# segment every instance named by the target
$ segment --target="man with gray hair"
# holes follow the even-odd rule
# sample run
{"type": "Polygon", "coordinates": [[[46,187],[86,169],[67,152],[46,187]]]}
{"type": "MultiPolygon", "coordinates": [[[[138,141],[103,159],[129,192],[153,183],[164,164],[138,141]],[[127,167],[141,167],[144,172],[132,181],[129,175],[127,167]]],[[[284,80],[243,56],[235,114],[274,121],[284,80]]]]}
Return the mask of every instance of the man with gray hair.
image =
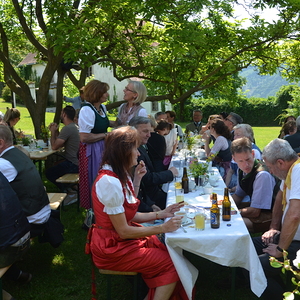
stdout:
{"type": "Polygon", "coordinates": [[[154,117],[157,123],[158,122],[162,120],[166,120],[167,118],[167,116],[165,112],[159,111],[161,112],[157,112],[154,116],[154,117]]]}
{"type": "Polygon", "coordinates": [[[234,138],[234,129],[232,128],[238,124],[244,123],[243,122],[243,118],[239,115],[233,112],[229,112],[231,113],[225,118],[224,122],[227,127],[228,127],[231,132],[232,136],[232,141],[234,138]]]}
{"type": "Polygon", "coordinates": [[[299,153],[300,151],[300,116],[298,116],[296,120],[296,122],[297,132],[291,135],[285,137],[284,139],[289,142],[289,143],[293,149],[294,149],[296,153],[299,153]]]}
{"type": "Polygon", "coordinates": [[[13,146],[13,141],[11,132],[7,126],[0,125],[0,170],[10,183],[11,186],[18,196],[21,204],[31,226],[31,237],[36,236],[43,232],[45,223],[47,222],[50,216],[51,208],[50,210],[49,200],[40,176],[35,166],[29,157],[21,151],[13,146]]]}
{"type": "Polygon", "coordinates": [[[264,298],[270,300],[280,300],[283,298],[284,286],[281,276],[281,269],[272,267],[269,260],[271,256],[283,261],[283,250],[287,251],[290,262],[296,257],[296,253],[300,248],[300,186],[299,182],[300,176],[300,160],[295,152],[287,141],[277,138],[269,143],[263,151],[262,156],[270,172],[282,180],[280,190],[277,194],[273,209],[273,215],[270,229],[261,236],[253,238],[254,245],[258,254],[267,279],[267,287],[263,295],[264,298]]]}
{"type": "Polygon", "coordinates": [[[194,133],[199,134],[199,133],[202,128],[202,117],[203,115],[201,110],[197,109],[193,111],[193,122],[186,125],[186,129],[185,131],[186,133],[190,132],[194,133]]]}
{"type": "MultiPolygon", "coordinates": [[[[139,141],[139,148],[138,148],[140,155],[138,158],[138,162],[144,163],[147,169],[147,173],[143,177],[141,183],[138,199],[142,200],[147,198],[149,200],[143,202],[152,201],[151,209],[155,211],[160,209],[164,209],[166,204],[166,200],[167,194],[162,190],[160,186],[165,183],[172,181],[175,178],[173,177],[178,175],[178,171],[176,168],[172,167],[168,170],[157,172],[156,173],[148,153],[146,145],[148,140],[150,136],[151,130],[150,119],[145,117],[135,117],[130,120],[129,125],[134,127],[137,129],[140,140],[139,141]]],[[[140,206],[139,211],[148,211],[144,207],[144,210],[140,206]]]]}

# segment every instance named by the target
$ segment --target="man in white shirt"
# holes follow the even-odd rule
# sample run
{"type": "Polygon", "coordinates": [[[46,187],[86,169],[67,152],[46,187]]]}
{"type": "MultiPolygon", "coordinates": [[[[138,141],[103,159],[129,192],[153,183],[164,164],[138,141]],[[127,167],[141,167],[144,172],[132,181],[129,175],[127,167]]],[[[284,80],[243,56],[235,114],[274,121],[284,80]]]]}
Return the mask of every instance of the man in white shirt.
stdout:
{"type": "Polygon", "coordinates": [[[297,252],[300,248],[300,187],[299,183],[300,175],[300,160],[297,155],[288,142],[282,139],[275,139],[266,146],[262,154],[264,161],[270,172],[282,180],[282,182],[274,204],[272,221],[269,230],[260,237],[253,238],[254,245],[258,254],[267,279],[267,287],[263,295],[264,298],[270,300],[280,300],[283,298],[284,286],[281,276],[281,268],[275,268],[271,266],[269,260],[271,256],[283,261],[283,250],[288,251],[288,258],[291,262],[295,258],[297,252]]]}
{"type": "Polygon", "coordinates": [[[0,170],[10,183],[11,186],[17,195],[27,218],[31,226],[30,233],[31,231],[31,238],[37,236],[43,232],[46,224],[50,216],[51,208],[50,210],[49,200],[40,176],[35,166],[29,157],[21,151],[13,146],[13,140],[11,132],[8,127],[4,125],[0,125],[0,170]]]}

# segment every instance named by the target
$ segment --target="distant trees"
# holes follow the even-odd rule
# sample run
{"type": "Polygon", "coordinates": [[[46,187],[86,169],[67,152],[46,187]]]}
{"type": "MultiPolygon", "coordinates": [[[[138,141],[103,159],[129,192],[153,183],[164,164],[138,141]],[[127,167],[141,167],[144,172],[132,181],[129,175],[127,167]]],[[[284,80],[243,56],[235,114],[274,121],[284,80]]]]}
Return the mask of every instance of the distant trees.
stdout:
{"type": "MultiPolygon", "coordinates": [[[[196,0],[162,1],[153,0],[141,1],[130,0],[121,2],[113,0],[97,1],[86,0],[34,1],[2,0],[0,10],[0,56],[6,85],[22,98],[31,115],[37,136],[39,136],[41,124],[45,122],[45,111],[49,88],[54,73],[58,72],[57,93],[57,111],[55,117],[57,121],[62,104],[63,79],[66,72],[78,89],[85,84],[87,67],[95,63],[112,67],[115,77],[120,80],[132,77],[139,77],[144,79],[151,93],[147,99],[151,101],[168,100],[172,103],[179,103],[183,107],[186,100],[196,93],[213,97],[214,101],[227,95],[228,99],[233,102],[237,100],[236,87],[242,82],[236,77],[237,72],[250,65],[257,65],[263,73],[272,73],[281,65],[288,50],[282,54],[284,41],[293,41],[293,48],[289,54],[296,55],[298,48],[294,45],[299,29],[299,1],[288,0],[251,1],[254,7],[278,6],[280,18],[272,23],[267,23],[254,12],[251,18],[251,26],[244,28],[241,20],[234,19],[233,5],[238,1],[228,0],[215,1],[211,0],[203,1],[196,0]],[[32,98],[26,80],[22,79],[17,70],[13,54],[20,50],[37,53],[37,58],[45,64],[45,70],[40,80],[36,104],[32,98]],[[66,68],[67,64],[71,67],[73,62],[80,66],[81,74],[78,80],[73,76],[71,68],[66,68]]],[[[112,103],[108,108],[116,107],[119,103],[112,103]]],[[[296,71],[290,74],[296,76],[296,71]]]]}

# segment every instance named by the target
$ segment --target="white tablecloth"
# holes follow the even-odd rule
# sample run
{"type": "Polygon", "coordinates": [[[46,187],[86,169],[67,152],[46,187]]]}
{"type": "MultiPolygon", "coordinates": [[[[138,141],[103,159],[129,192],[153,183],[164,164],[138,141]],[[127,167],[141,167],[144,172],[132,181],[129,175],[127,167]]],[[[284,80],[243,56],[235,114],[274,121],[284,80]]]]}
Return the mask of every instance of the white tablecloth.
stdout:
{"type": "MultiPolygon", "coordinates": [[[[232,215],[231,221],[225,222],[220,218],[220,229],[212,229],[208,219],[206,222],[204,231],[197,231],[189,226],[185,226],[187,234],[180,227],[177,231],[165,234],[167,247],[183,285],[190,299],[192,294],[192,290],[198,275],[198,271],[183,255],[183,249],[221,265],[232,267],[241,267],[249,270],[250,278],[251,290],[259,297],[266,287],[266,279],[262,268],[250,236],[242,218],[238,212],[236,215],[232,215]]],[[[190,205],[211,207],[209,195],[199,196],[201,189],[197,191],[185,194],[185,201],[190,205]]],[[[169,183],[167,206],[175,202],[174,183],[169,183]]],[[[214,192],[218,194],[218,199],[222,199],[225,185],[221,177],[219,177],[218,187],[214,188],[214,192]]],[[[236,207],[233,202],[232,206],[236,207]]]]}

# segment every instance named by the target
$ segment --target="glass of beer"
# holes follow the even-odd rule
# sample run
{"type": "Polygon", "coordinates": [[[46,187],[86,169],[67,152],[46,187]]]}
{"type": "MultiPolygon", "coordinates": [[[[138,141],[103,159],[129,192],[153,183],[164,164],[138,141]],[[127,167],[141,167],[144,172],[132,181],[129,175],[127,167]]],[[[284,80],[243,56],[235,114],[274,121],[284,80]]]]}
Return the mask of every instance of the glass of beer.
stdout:
{"type": "Polygon", "coordinates": [[[178,203],[184,201],[184,191],[181,187],[181,184],[179,188],[175,188],[176,203],[178,203]]]}
{"type": "Polygon", "coordinates": [[[195,221],[195,228],[196,230],[200,230],[201,231],[205,229],[205,220],[206,218],[204,209],[198,209],[195,213],[194,219],[195,221]]]}

